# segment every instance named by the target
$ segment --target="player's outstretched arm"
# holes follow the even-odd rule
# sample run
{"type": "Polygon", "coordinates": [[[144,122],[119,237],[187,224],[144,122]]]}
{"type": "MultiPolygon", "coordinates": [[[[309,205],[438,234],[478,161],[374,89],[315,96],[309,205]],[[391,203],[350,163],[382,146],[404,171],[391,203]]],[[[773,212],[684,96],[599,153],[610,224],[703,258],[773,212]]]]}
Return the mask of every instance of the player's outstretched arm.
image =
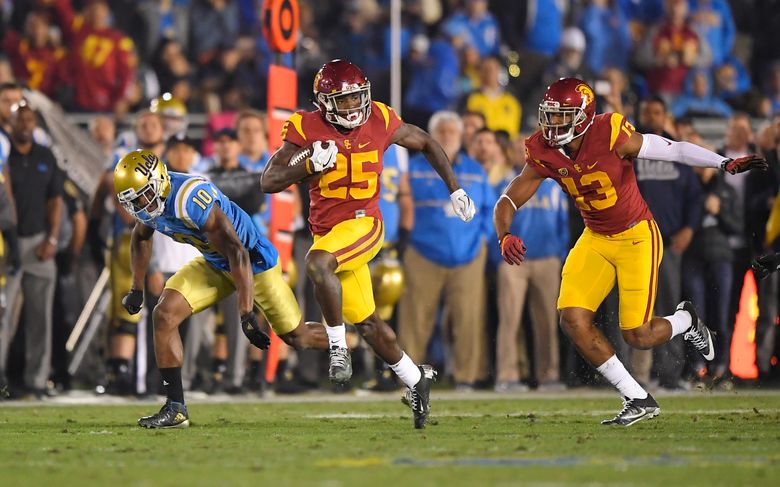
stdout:
{"type": "Polygon", "coordinates": [[[248,251],[239,238],[232,224],[219,206],[215,204],[201,229],[205,232],[209,243],[224,257],[228,260],[231,275],[237,288],[239,310],[242,316],[253,311],[253,273],[248,251]]]}
{"type": "Polygon", "coordinates": [[[408,149],[416,151],[421,151],[427,160],[440,176],[447,186],[448,190],[452,193],[459,189],[458,181],[453,171],[449,160],[439,143],[434,140],[427,132],[416,126],[411,124],[404,123],[398,127],[394,133],[391,143],[395,143],[408,149]]]}
{"type": "Polygon", "coordinates": [[[219,206],[215,205],[210,212],[204,224],[201,228],[205,233],[209,242],[228,262],[231,274],[237,289],[241,328],[245,335],[253,345],[262,350],[267,349],[270,345],[270,338],[260,327],[253,310],[254,286],[253,272],[248,251],[239,238],[232,224],[219,206]]]}
{"type": "Polygon", "coordinates": [[[300,182],[308,177],[322,173],[330,169],[335,164],[338,150],[334,141],[326,141],[328,147],[323,147],[322,141],[316,141],[304,152],[299,152],[300,147],[292,143],[285,141],[282,147],[274,153],[266,166],[261,179],[261,189],[267,193],[275,193],[283,191],[291,185],[300,182]]]}
{"type": "Polygon", "coordinates": [[[132,289],[140,291],[144,290],[144,285],[147,272],[151,258],[152,248],[152,237],[154,233],[153,229],[137,221],[132,231],[131,238],[131,253],[132,289]]]}
{"type": "Polygon", "coordinates": [[[735,174],[751,170],[767,170],[768,166],[765,158],[754,154],[734,159],[730,159],[697,145],[687,142],[670,140],[654,134],[642,134],[634,132],[628,140],[616,149],[620,157],[638,157],[646,159],[676,162],[695,167],[709,167],[723,170],[731,174],[735,174]]]}
{"type": "Polygon", "coordinates": [[[473,202],[463,189],[459,187],[458,182],[448,158],[441,146],[425,131],[414,125],[403,123],[394,132],[391,142],[411,150],[421,151],[429,163],[436,171],[445,183],[450,193],[452,204],[456,214],[464,221],[469,222],[477,212],[473,202]]]}
{"type": "Polygon", "coordinates": [[[510,234],[510,228],[516,211],[530,199],[537,190],[544,178],[541,174],[526,165],[521,174],[515,177],[501,196],[494,207],[493,218],[498,240],[502,255],[507,263],[516,265],[524,261],[525,247],[520,237],[510,234]]]}

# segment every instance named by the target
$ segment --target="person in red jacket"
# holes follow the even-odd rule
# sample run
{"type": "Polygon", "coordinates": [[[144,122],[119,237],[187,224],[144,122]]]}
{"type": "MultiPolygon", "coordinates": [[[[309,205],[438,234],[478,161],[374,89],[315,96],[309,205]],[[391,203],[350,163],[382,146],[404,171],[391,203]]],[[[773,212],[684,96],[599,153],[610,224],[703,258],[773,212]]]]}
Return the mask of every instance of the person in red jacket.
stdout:
{"type": "Polygon", "coordinates": [[[76,14],[73,9],[71,0],[44,0],[45,3],[53,4],[57,15],[57,19],[70,51],[69,62],[74,82],[74,107],[80,110],[101,112],[112,111],[122,113],[126,112],[128,90],[134,78],[137,63],[134,44],[131,39],[118,30],[110,27],[110,10],[105,0],[93,0],[86,2],[81,14],[76,14]]]}
{"type": "Polygon", "coordinates": [[[3,49],[11,63],[14,75],[20,82],[24,83],[31,89],[40,91],[50,97],[54,97],[59,89],[69,82],[66,59],[66,50],[53,41],[50,35],[49,22],[45,14],[37,11],[31,11],[26,18],[23,34],[13,29],[8,30],[3,40],[3,49]]]}

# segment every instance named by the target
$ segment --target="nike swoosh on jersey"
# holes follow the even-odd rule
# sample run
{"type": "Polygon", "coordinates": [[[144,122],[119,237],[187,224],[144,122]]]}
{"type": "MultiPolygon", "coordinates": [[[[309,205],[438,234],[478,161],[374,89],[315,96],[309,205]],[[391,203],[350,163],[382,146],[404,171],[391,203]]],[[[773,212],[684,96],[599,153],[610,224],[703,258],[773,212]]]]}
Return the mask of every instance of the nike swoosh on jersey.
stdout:
{"type": "Polygon", "coordinates": [[[372,142],[368,141],[370,142],[361,143],[363,144],[358,144],[358,149],[361,149],[370,144],[372,142]]]}
{"type": "Polygon", "coordinates": [[[634,241],[633,240],[632,245],[636,245],[642,243],[642,241],[634,241]]]}
{"type": "Polygon", "coordinates": [[[590,165],[586,165],[587,169],[589,170],[596,166],[598,163],[598,161],[594,162],[594,163],[590,165]]]}

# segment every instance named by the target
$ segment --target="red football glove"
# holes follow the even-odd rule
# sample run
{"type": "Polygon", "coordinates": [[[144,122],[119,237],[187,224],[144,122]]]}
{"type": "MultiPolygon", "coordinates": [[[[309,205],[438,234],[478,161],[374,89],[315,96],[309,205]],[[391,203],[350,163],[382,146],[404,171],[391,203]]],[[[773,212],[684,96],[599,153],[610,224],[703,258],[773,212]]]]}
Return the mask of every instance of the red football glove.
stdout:
{"type": "Polygon", "coordinates": [[[511,265],[520,265],[525,259],[526,248],[523,242],[520,238],[509,233],[505,233],[499,241],[502,256],[507,263],[511,265]]]}
{"type": "Polygon", "coordinates": [[[755,155],[751,155],[733,159],[728,159],[724,160],[721,167],[725,171],[731,174],[741,173],[750,170],[762,170],[764,171],[768,169],[768,165],[765,158],[755,155]]]}

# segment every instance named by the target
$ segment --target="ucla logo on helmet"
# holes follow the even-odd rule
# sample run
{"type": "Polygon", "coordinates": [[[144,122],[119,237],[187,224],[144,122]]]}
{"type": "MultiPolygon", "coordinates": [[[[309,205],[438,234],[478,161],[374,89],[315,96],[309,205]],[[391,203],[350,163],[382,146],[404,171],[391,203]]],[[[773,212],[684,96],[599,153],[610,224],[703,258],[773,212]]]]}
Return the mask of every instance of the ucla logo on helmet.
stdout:
{"type": "Polygon", "coordinates": [[[594,94],[590,87],[587,84],[581,83],[574,89],[581,94],[585,101],[586,105],[591,103],[595,98],[594,94]]]}
{"type": "Polygon", "coordinates": [[[138,172],[147,177],[150,177],[151,173],[156,169],[159,163],[159,159],[152,154],[140,154],[140,156],[143,161],[142,163],[135,166],[134,170],[138,172]]]}

